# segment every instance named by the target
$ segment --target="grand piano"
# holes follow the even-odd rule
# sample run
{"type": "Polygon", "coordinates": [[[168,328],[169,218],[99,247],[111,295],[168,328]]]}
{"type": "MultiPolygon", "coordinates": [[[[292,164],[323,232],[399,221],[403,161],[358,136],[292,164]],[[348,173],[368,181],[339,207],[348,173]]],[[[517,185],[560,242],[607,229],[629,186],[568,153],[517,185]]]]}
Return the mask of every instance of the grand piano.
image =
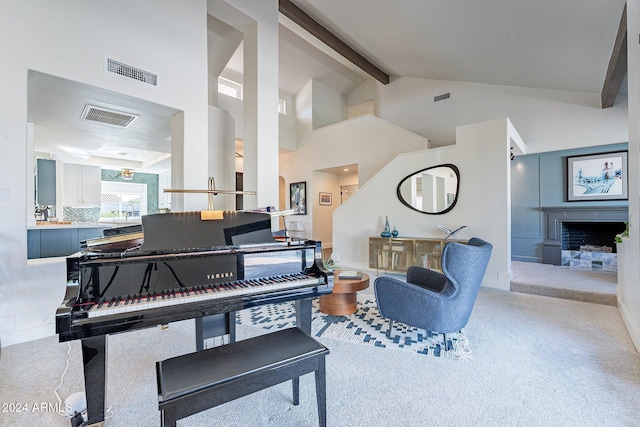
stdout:
{"type": "Polygon", "coordinates": [[[107,336],[188,319],[195,319],[196,351],[204,348],[203,339],[228,333],[232,342],[235,338],[235,312],[256,305],[295,301],[297,326],[311,334],[311,299],[332,292],[333,275],[322,267],[320,242],[307,240],[277,241],[271,233],[271,217],[268,213],[219,211],[215,219],[205,217],[202,212],[183,212],[142,216],[142,225],[105,231],[105,236],[85,242],[81,251],[67,258],[67,293],[56,314],[56,331],[61,342],[81,339],[88,425],[100,425],[104,421],[107,368],[107,336]]]}

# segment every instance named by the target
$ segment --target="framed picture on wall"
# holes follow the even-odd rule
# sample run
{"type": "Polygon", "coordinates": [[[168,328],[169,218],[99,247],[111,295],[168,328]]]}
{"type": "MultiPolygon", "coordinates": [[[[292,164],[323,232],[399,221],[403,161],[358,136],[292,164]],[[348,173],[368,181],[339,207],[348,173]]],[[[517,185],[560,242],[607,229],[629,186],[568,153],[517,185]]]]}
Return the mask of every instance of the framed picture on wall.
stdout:
{"type": "Polygon", "coordinates": [[[297,182],[290,184],[290,208],[293,209],[299,208],[297,215],[306,215],[306,182],[297,182]]]}
{"type": "Polygon", "coordinates": [[[332,205],[332,193],[323,192],[319,192],[319,204],[321,205],[325,205],[329,206],[332,205]]]}
{"type": "Polygon", "coordinates": [[[627,167],[628,151],[622,151],[590,155],[567,157],[567,201],[573,201],[624,200],[628,200],[627,167]]]}

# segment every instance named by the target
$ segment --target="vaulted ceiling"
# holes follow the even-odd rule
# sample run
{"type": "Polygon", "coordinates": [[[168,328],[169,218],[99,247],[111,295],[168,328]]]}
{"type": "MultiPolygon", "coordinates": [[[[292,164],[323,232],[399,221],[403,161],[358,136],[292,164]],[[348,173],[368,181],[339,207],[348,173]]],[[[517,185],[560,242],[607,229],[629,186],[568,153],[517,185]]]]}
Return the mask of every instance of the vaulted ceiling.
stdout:
{"type": "MultiPolygon", "coordinates": [[[[406,0],[288,0],[320,25],[333,34],[389,76],[392,82],[397,77],[415,77],[598,93],[602,91],[615,43],[625,0],[406,0]]],[[[279,87],[281,95],[293,97],[309,80],[314,79],[346,95],[371,76],[307,34],[281,14],[279,33],[279,87]]],[[[92,97],[84,88],[57,87],[45,76],[36,76],[34,91],[29,93],[30,117],[47,123],[58,139],[66,139],[71,147],[74,138],[61,136],[66,131],[78,133],[78,107],[92,97]],[[73,124],[65,123],[63,104],[73,106],[68,115],[73,124]],[[37,92],[38,80],[44,78],[50,90],[37,92]],[[84,96],[82,100],[67,99],[74,94],[84,96]],[[67,98],[63,101],[51,98],[62,94],[67,98]],[[51,115],[56,113],[55,126],[51,115]]],[[[236,53],[229,63],[217,64],[220,69],[226,67],[236,73],[242,74],[242,61],[236,53]]],[[[140,132],[130,137],[131,146],[138,152],[144,151],[146,137],[140,132]]],[[[92,141],[94,152],[104,145],[111,145],[107,134],[101,142],[99,132],[93,132],[92,141]]],[[[156,107],[142,104],[133,106],[138,113],[148,109],[148,114],[157,114],[156,107]]],[[[233,29],[227,29],[219,37],[234,38],[233,29]]],[[[219,51],[212,50],[209,57],[220,55],[219,51]]],[[[162,111],[161,115],[168,116],[173,111],[162,111]]],[[[84,151],[91,151],[85,140],[84,151]]],[[[124,100],[114,98],[114,105],[124,100]]],[[[109,156],[104,151],[95,155],[109,156]]]]}
{"type": "Polygon", "coordinates": [[[601,92],[616,39],[625,0],[455,0],[404,0],[400,1],[376,0],[289,0],[296,6],[392,77],[397,76],[437,79],[597,93],[601,92]]]}

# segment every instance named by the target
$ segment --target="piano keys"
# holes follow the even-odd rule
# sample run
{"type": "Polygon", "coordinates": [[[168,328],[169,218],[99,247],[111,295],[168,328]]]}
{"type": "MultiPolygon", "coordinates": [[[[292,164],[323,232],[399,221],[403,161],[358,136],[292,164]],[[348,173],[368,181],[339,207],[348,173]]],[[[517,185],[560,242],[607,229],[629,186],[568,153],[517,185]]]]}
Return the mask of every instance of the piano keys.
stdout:
{"type": "MultiPolygon", "coordinates": [[[[214,285],[186,287],[162,292],[145,293],[107,298],[102,298],[98,301],[83,306],[78,311],[86,312],[88,321],[105,316],[109,316],[113,318],[126,316],[142,311],[170,308],[180,305],[197,304],[207,301],[234,297],[293,290],[297,288],[305,288],[311,285],[323,285],[321,279],[301,274],[287,274],[265,277],[257,279],[241,280],[214,285]]],[[[77,324],[82,324],[84,319],[78,319],[77,324]]]]}

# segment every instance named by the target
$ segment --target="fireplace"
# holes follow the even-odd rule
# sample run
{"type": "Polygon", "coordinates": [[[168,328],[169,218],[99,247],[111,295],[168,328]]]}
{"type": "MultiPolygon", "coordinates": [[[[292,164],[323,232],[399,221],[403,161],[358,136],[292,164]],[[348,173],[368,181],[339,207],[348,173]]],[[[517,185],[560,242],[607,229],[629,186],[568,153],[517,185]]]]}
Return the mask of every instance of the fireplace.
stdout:
{"type": "Polygon", "coordinates": [[[606,248],[610,248],[610,252],[615,253],[616,249],[614,241],[616,235],[623,232],[626,226],[624,222],[584,222],[562,221],[561,226],[561,237],[560,241],[562,250],[579,251],[581,247],[588,246],[593,246],[606,248]]]}
{"type": "Polygon", "coordinates": [[[628,219],[628,209],[625,207],[603,208],[562,208],[544,209],[546,230],[543,246],[543,263],[558,265],[575,265],[584,268],[588,265],[592,265],[596,268],[601,265],[605,265],[605,269],[615,269],[616,262],[615,258],[616,248],[614,243],[615,235],[621,233],[626,227],[625,223],[628,219]]]}

